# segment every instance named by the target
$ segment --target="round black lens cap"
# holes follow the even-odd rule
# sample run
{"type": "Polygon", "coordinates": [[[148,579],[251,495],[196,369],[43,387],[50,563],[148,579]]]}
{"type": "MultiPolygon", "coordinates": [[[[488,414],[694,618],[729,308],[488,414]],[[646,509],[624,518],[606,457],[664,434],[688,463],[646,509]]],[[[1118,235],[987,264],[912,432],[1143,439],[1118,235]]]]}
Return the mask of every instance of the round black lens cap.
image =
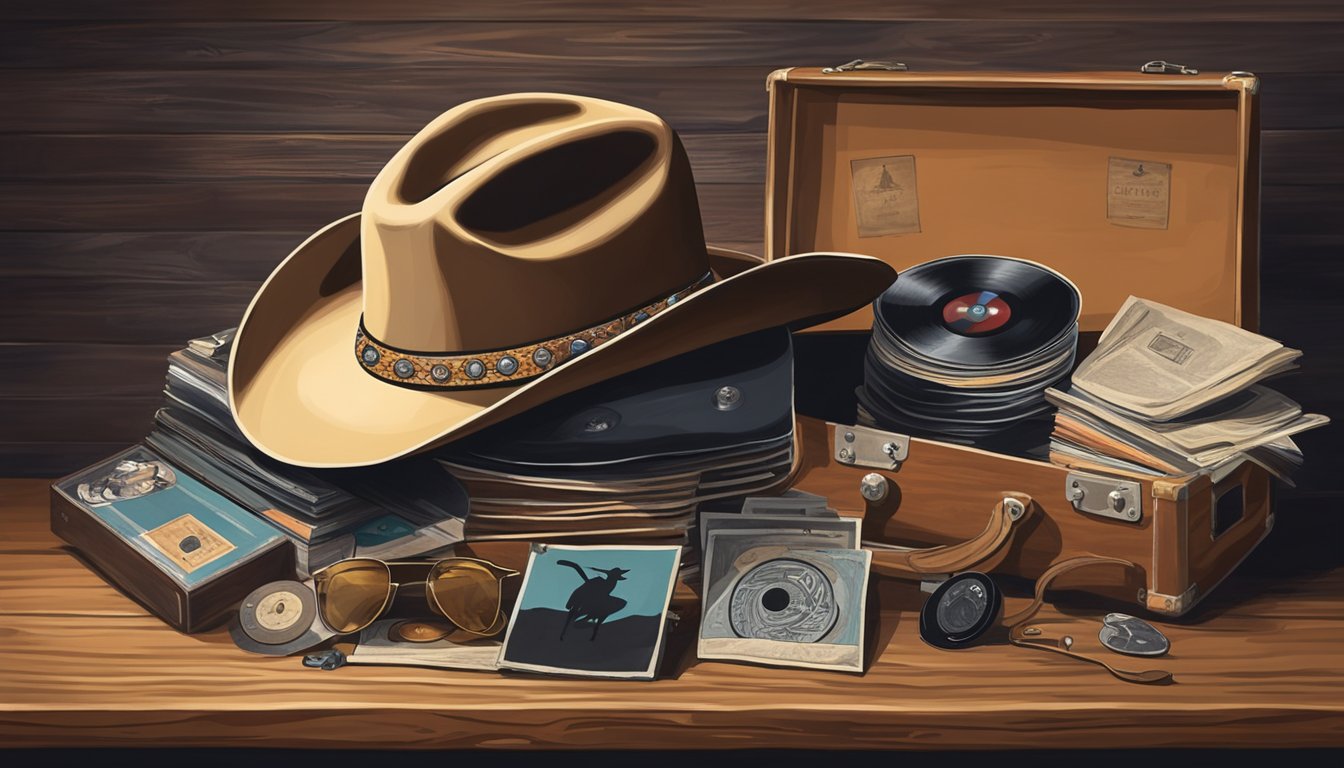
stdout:
{"type": "Polygon", "coordinates": [[[966,572],[955,576],[942,583],[925,603],[920,618],[920,635],[925,642],[938,648],[956,649],[972,645],[995,624],[1002,607],[1002,596],[996,585],[987,575],[977,572],[966,572]]]}

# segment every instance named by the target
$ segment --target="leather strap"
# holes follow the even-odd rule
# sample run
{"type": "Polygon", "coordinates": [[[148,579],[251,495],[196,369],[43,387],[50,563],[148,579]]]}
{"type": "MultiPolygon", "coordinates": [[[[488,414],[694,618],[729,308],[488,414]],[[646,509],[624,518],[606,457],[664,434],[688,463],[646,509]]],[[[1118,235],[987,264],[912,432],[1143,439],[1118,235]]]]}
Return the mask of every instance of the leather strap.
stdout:
{"type": "Polygon", "coordinates": [[[921,549],[893,547],[865,541],[863,547],[872,551],[872,570],[881,575],[899,578],[920,579],[928,575],[953,573],[970,569],[989,570],[991,561],[1002,557],[1009,547],[1013,533],[1033,512],[1035,506],[1029,494],[1012,491],[1000,493],[1000,501],[993,507],[985,528],[981,533],[963,542],[921,549]]]}
{"type": "MultiPolygon", "coordinates": [[[[1065,629],[1078,626],[1076,621],[1033,622],[1032,619],[1044,605],[1045,595],[1051,584],[1061,576],[1082,568],[1101,565],[1116,565],[1126,568],[1138,567],[1133,563],[1124,559],[1096,556],[1082,556],[1055,563],[1036,580],[1034,599],[1026,608],[1004,617],[1001,622],[1009,631],[1009,640],[1015,646],[1047,650],[1104,667],[1114,676],[1123,681],[1144,684],[1168,684],[1175,681],[1172,674],[1165,670],[1130,671],[1116,668],[1099,655],[1084,653],[1083,649],[1101,645],[1095,638],[1095,627],[1088,627],[1088,636],[1069,634],[1065,629]]],[[[1111,653],[1103,648],[1099,649],[1101,653],[1111,653]]]]}

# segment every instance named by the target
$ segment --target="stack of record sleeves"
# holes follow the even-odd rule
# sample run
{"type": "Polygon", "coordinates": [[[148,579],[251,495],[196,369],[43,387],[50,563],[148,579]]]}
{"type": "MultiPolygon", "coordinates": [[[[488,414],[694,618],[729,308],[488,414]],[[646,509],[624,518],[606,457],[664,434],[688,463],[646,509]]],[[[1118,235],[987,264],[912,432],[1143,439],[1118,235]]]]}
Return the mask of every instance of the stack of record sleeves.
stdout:
{"type": "MultiPolygon", "coordinates": [[[[697,513],[704,509],[737,509],[745,497],[783,490],[794,464],[791,337],[785,328],[775,328],[726,341],[623,375],[560,398],[449,445],[435,455],[466,487],[472,504],[465,531],[467,541],[512,540],[583,544],[691,545],[697,541],[697,513]]],[[[695,546],[683,546],[682,576],[695,572],[699,562],[695,546]]]]}
{"type": "Polygon", "coordinates": [[[1052,408],[1044,398],[1044,391],[1067,377],[1076,357],[1081,299],[1075,286],[1064,276],[1033,262],[995,256],[965,255],[940,259],[910,268],[875,301],[873,332],[865,360],[864,381],[858,392],[860,423],[895,432],[1020,455],[1043,455],[1048,439],[1052,408]]]}

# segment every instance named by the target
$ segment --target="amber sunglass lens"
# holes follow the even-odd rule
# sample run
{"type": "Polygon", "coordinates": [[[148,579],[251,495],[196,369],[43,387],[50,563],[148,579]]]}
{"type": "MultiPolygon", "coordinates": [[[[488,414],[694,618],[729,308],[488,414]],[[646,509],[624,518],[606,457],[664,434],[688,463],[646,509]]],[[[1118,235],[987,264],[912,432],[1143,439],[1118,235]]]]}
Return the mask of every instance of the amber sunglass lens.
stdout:
{"type": "Polygon", "coordinates": [[[386,604],[390,589],[390,574],[386,565],[378,561],[356,560],[334,564],[314,577],[321,619],[334,631],[342,634],[358,631],[373,622],[386,604]]]}
{"type": "Polygon", "coordinates": [[[495,572],[483,564],[471,561],[450,561],[439,564],[430,575],[429,588],[438,605],[448,619],[462,629],[476,633],[485,633],[495,624],[500,608],[500,593],[499,580],[495,572]]]}

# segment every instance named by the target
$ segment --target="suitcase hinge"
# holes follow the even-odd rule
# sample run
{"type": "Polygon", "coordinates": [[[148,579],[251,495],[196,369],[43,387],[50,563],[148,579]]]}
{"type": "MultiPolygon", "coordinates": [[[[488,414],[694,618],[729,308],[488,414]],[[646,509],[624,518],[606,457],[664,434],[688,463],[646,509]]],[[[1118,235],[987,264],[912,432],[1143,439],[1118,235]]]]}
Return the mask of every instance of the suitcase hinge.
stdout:
{"type": "Polygon", "coordinates": [[[824,74],[857,71],[908,71],[908,66],[904,63],[888,60],[870,60],[856,59],[846,63],[832,67],[825,67],[820,71],[824,74]]]}
{"type": "Polygon", "coordinates": [[[1146,74],[1170,74],[1193,75],[1200,74],[1197,69],[1178,64],[1168,62],[1160,60],[1154,60],[1146,63],[1141,66],[1140,71],[1146,74]]]}
{"type": "Polygon", "coordinates": [[[1066,475],[1065,493],[1075,510],[1084,513],[1137,524],[1142,518],[1142,503],[1139,483],[1075,471],[1066,475]]]}
{"type": "Polygon", "coordinates": [[[843,464],[889,470],[896,469],[909,456],[909,436],[886,432],[866,427],[837,424],[835,428],[835,459],[843,464]]]}

